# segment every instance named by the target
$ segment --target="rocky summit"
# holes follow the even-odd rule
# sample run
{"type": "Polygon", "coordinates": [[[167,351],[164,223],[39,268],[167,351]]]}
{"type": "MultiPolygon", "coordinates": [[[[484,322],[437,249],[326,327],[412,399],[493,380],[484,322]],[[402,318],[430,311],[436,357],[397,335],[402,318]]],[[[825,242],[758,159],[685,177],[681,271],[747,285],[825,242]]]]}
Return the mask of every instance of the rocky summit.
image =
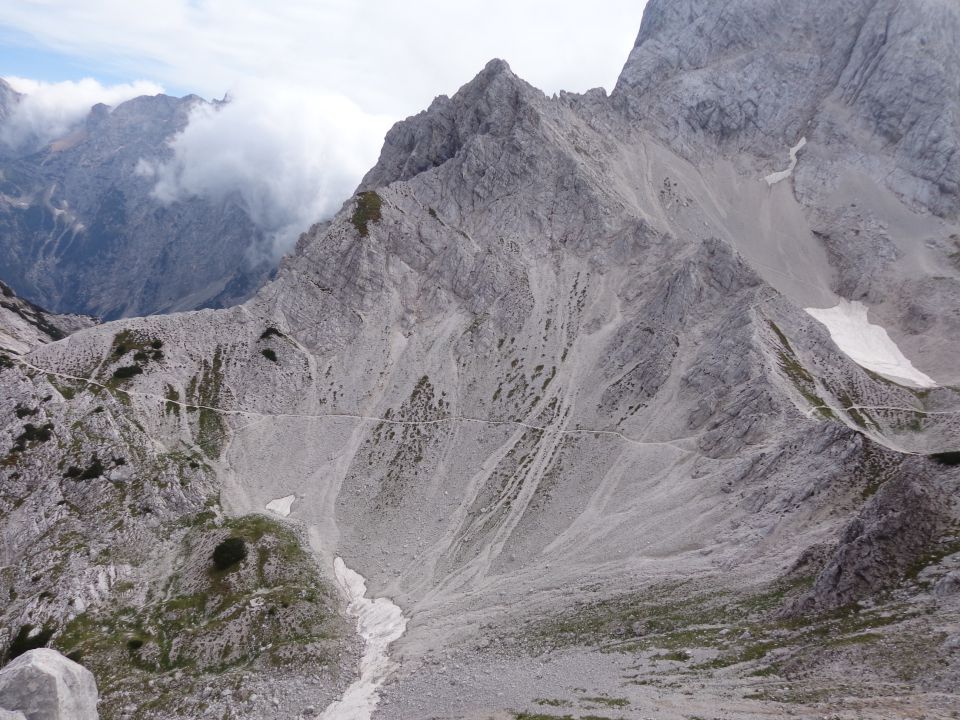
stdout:
{"type": "Polygon", "coordinates": [[[958,151],[960,6],[946,0],[761,1],[652,0],[616,89],[547,97],[495,59],[459,91],[390,129],[379,160],[335,219],[306,233],[271,282],[238,307],[113,321],[2,356],[0,409],[2,643],[10,652],[48,645],[86,665],[97,679],[100,718],[548,719],[553,718],[945,718],[956,712],[960,662],[960,211],[958,151]]]}

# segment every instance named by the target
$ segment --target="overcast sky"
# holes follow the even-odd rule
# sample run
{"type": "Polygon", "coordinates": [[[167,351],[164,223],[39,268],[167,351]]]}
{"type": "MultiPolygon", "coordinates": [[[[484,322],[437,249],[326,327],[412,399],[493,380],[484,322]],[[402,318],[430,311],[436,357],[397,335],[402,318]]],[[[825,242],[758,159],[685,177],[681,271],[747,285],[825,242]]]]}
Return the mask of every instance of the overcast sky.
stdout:
{"type": "Polygon", "coordinates": [[[0,74],[47,80],[74,80],[90,75],[104,82],[145,80],[157,82],[175,94],[194,93],[218,98],[241,82],[252,80],[279,81],[348,97],[367,112],[400,116],[418,111],[439,93],[451,94],[495,56],[507,60],[519,75],[547,92],[612,86],[638,31],[645,0],[363,0],[29,0],[0,0],[0,74]]]}
{"type": "Polygon", "coordinates": [[[217,195],[237,191],[251,202],[251,211],[285,251],[306,223],[335,211],[377,157],[384,132],[393,122],[425,109],[437,94],[452,94],[494,57],[506,59],[517,74],[549,94],[562,90],[581,91],[600,86],[611,90],[639,30],[644,0],[241,0],[0,0],[0,74],[29,98],[0,131],[0,142],[15,143],[54,138],[98,101],[113,105],[139,94],[198,94],[208,99],[232,96],[231,109],[215,113],[201,110],[175,144],[176,158],[165,167],[143,166],[157,177],[157,197],[168,203],[186,195],[217,195]],[[264,181],[264,173],[286,177],[286,182],[264,181]]]}

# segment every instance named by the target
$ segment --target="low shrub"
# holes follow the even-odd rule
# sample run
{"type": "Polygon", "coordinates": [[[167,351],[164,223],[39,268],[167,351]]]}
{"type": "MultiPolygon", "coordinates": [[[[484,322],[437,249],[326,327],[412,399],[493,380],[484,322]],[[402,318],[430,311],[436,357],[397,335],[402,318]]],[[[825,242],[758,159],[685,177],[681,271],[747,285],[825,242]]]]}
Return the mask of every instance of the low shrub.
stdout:
{"type": "Polygon", "coordinates": [[[143,373],[143,369],[135,364],[131,366],[122,366],[117,368],[113,373],[113,378],[119,380],[128,379],[143,373]]]}
{"type": "Polygon", "coordinates": [[[213,562],[216,569],[222,571],[230,568],[242,562],[247,556],[247,549],[245,541],[241,538],[237,537],[230,537],[217,545],[213,552],[212,557],[213,562]]]}
{"type": "Polygon", "coordinates": [[[357,230],[361,237],[367,237],[369,231],[368,226],[369,223],[378,223],[381,219],[381,214],[382,200],[376,192],[370,191],[360,193],[357,198],[357,204],[351,219],[352,223],[357,230]]]}
{"type": "Polygon", "coordinates": [[[931,459],[940,464],[948,466],[955,466],[960,465],[960,451],[951,451],[949,452],[936,453],[929,456],[931,459]]]}
{"type": "Polygon", "coordinates": [[[23,654],[32,650],[46,647],[48,643],[55,631],[54,627],[46,626],[35,634],[30,635],[36,627],[30,624],[26,624],[21,627],[18,633],[11,642],[5,657],[5,661],[10,661],[23,654]]]}
{"type": "Polygon", "coordinates": [[[52,431],[54,427],[52,423],[47,423],[38,427],[31,423],[25,423],[23,431],[15,439],[13,449],[15,451],[21,452],[25,450],[28,444],[35,442],[45,442],[51,439],[52,435],[52,431]]]}

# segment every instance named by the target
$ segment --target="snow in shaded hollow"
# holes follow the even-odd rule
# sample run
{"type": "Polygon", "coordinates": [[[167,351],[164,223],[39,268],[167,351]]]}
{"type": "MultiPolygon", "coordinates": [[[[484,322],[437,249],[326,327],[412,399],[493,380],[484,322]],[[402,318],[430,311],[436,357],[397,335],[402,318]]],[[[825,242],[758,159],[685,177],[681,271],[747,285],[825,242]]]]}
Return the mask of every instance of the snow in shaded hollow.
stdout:
{"type": "Polygon", "coordinates": [[[266,504],[266,509],[282,517],[286,517],[290,515],[292,506],[296,499],[296,495],[289,495],[282,498],[275,499],[266,504]]]}
{"type": "Polygon", "coordinates": [[[789,164],[788,168],[782,171],[773,173],[765,177],[764,179],[768,186],[772,186],[792,176],[794,170],[798,162],[798,152],[805,147],[807,143],[806,137],[802,137],[796,145],[789,150],[789,164]]]}
{"type": "Polygon", "coordinates": [[[379,688],[396,667],[388,653],[389,645],[403,635],[407,621],[399,607],[386,598],[369,599],[365,597],[366,585],[363,577],[346,566],[342,559],[337,557],[333,565],[338,583],[350,599],[347,611],[357,618],[358,631],[364,643],[358,677],[347,689],[342,698],[328,706],[320,720],[369,720],[380,699],[379,688]]]}
{"type": "Polygon", "coordinates": [[[805,308],[806,312],[826,326],[833,340],[840,350],[861,366],[893,380],[924,388],[937,387],[937,382],[916,368],[902,352],[883,327],[869,322],[867,306],[857,301],[841,300],[839,305],[827,309],[805,308]]]}

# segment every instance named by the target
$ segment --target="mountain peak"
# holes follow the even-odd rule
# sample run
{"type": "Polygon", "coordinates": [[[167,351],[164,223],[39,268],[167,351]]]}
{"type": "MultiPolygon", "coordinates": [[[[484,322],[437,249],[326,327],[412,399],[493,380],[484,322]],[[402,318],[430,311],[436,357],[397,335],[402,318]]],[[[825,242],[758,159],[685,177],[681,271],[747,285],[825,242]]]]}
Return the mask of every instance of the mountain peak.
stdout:
{"type": "Polygon", "coordinates": [[[367,189],[406,179],[441,164],[452,157],[470,137],[480,134],[504,134],[516,122],[520,107],[544,95],[516,76],[505,60],[493,59],[469,82],[463,86],[452,97],[438,96],[427,110],[395,124],[387,134],[378,164],[363,178],[360,188],[367,189]]]}

